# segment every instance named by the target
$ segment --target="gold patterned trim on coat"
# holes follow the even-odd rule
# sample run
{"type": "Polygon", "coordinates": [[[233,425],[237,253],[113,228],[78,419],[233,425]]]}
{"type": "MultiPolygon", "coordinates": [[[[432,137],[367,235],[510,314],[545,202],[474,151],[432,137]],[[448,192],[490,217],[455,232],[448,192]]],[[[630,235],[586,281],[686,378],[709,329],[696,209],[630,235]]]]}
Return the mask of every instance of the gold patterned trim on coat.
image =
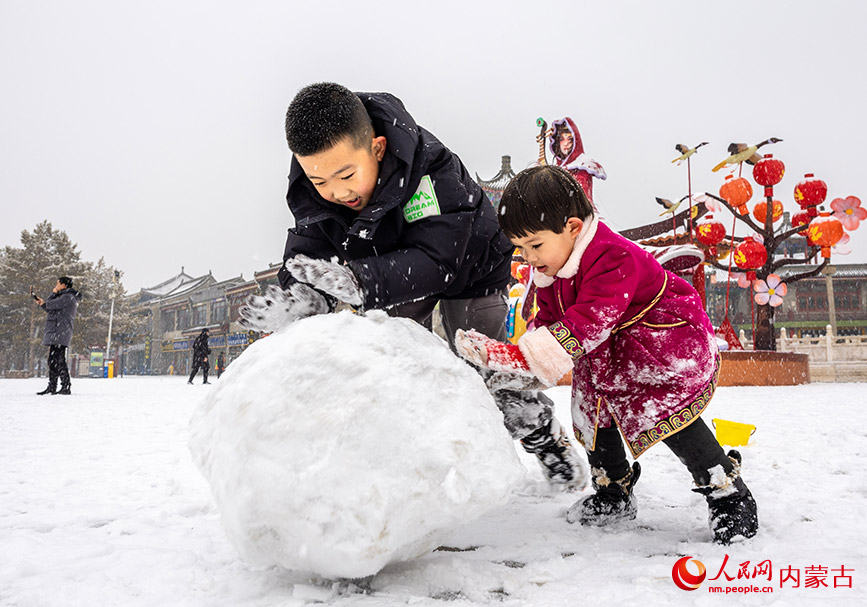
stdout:
{"type": "Polygon", "coordinates": [[[662,287],[650,303],[642,310],[627,321],[619,325],[612,330],[612,335],[622,330],[631,326],[643,318],[661,299],[667,287],[668,279],[668,275],[667,272],[663,274],[664,278],[662,287]]]}
{"type": "Polygon", "coordinates": [[[548,329],[555,338],[570,356],[574,359],[579,358],[585,354],[585,350],[577,338],[571,332],[567,326],[562,321],[558,321],[547,327],[548,329]]]}
{"type": "Polygon", "coordinates": [[[653,427],[640,433],[637,439],[627,442],[633,457],[637,458],[656,443],[669,437],[693,423],[707,407],[714,393],[720,369],[721,357],[717,353],[713,375],[708,383],[696,399],[689,405],[680,411],[673,414],[653,427]]]}
{"type": "Polygon", "coordinates": [[[655,329],[661,329],[674,328],[682,326],[688,324],[686,320],[682,320],[674,323],[663,324],[651,323],[644,321],[640,321],[640,325],[655,329]]]}

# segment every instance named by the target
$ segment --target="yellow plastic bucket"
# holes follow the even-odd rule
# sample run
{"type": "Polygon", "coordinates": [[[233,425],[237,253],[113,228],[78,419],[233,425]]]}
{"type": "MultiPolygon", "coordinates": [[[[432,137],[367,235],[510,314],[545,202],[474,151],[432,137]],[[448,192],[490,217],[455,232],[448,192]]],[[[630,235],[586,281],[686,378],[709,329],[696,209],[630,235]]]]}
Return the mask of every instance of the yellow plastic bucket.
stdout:
{"type": "Polygon", "coordinates": [[[717,441],[722,445],[735,446],[740,446],[747,445],[749,438],[756,430],[755,425],[741,423],[727,420],[714,418],[712,421],[715,429],[717,441]]]}

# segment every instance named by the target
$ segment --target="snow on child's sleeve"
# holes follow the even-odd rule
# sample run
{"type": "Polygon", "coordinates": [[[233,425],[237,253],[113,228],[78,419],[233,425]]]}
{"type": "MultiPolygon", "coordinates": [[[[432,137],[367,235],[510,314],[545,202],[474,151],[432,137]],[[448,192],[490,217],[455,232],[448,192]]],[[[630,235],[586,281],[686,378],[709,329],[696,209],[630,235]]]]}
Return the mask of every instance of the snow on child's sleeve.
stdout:
{"type": "Polygon", "coordinates": [[[227,534],[242,556],[254,561],[331,577],[354,578],[373,575],[388,563],[415,558],[437,547],[455,528],[505,503],[524,472],[498,410],[479,375],[450,351],[443,341],[414,322],[375,311],[363,317],[347,312],[305,318],[253,344],[233,363],[198,408],[192,420],[190,446],[194,461],[209,482],[227,534]]]}
{"type": "Polygon", "coordinates": [[[612,332],[624,319],[624,314],[632,302],[641,277],[634,261],[627,251],[621,249],[611,251],[599,257],[590,264],[581,282],[575,304],[567,309],[562,319],[549,328],[561,345],[574,344],[566,350],[575,358],[593,350],[608,339],[612,332]]]}

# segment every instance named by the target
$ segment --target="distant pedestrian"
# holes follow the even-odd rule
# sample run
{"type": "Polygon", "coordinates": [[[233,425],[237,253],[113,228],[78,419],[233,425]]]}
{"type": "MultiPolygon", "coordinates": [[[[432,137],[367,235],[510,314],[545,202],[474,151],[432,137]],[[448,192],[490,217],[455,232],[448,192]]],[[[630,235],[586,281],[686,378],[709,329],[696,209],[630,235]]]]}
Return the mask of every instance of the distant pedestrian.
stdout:
{"type": "Polygon", "coordinates": [[[71,387],[70,376],[66,359],[66,352],[71,340],[77,307],[82,297],[81,293],[73,289],[73,282],[71,278],[62,275],[57,281],[47,301],[33,294],[34,301],[47,312],[42,345],[49,346],[48,366],[49,382],[46,389],[37,393],[38,395],[53,394],[71,395],[71,387]],[[60,391],[57,390],[58,378],[60,382],[60,391]]]}
{"type": "Polygon", "coordinates": [[[225,368],[225,360],[224,353],[221,352],[218,356],[216,363],[216,368],[217,376],[218,380],[225,368]]]}
{"type": "Polygon", "coordinates": [[[209,384],[208,379],[209,368],[210,368],[208,357],[210,353],[210,349],[208,345],[208,341],[209,337],[207,328],[204,328],[196,339],[193,344],[193,361],[192,370],[188,382],[191,385],[197,372],[201,367],[203,376],[203,384],[209,384]]]}

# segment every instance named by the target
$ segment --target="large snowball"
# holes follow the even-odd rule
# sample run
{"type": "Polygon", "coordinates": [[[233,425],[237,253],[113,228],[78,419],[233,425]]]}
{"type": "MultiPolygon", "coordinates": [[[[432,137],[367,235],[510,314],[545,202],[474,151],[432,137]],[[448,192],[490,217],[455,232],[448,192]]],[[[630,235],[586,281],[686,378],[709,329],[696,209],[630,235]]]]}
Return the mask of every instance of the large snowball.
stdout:
{"type": "Polygon", "coordinates": [[[335,577],[361,577],[374,574],[389,562],[414,558],[436,547],[456,527],[504,503],[524,472],[498,410],[478,374],[451,353],[443,341],[410,320],[391,318],[379,311],[363,317],[346,312],[313,317],[296,323],[252,345],[225,373],[196,411],[191,422],[190,448],[196,463],[209,482],[229,537],[242,555],[253,561],[335,577]]]}

